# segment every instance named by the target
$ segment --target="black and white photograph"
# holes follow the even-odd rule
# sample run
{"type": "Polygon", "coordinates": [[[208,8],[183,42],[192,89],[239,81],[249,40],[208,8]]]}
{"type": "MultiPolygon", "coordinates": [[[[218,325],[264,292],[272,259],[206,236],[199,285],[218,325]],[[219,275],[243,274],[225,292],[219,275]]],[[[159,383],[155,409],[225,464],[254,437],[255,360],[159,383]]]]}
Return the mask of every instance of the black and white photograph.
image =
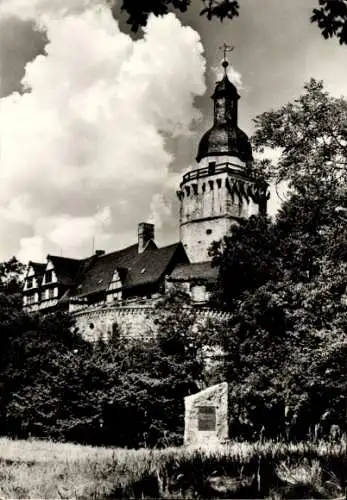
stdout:
{"type": "Polygon", "coordinates": [[[347,0],[0,0],[0,499],[105,499],[318,499],[347,500],[347,0]]]}

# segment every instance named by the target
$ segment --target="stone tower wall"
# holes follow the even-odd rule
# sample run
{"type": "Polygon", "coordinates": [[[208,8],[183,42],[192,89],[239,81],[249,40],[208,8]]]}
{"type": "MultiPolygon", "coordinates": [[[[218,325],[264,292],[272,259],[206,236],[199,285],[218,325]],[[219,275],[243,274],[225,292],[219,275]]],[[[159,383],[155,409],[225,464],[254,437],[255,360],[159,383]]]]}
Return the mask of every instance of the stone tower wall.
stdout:
{"type": "Polygon", "coordinates": [[[191,223],[181,226],[180,231],[180,237],[189,259],[192,263],[208,261],[212,259],[208,254],[209,249],[213,241],[217,241],[223,238],[229,231],[233,223],[232,219],[226,218],[220,218],[218,219],[209,219],[201,220],[196,223],[191,223]]]}
{"type": "Polygon", "coordinates": [[[244,179],[237,175],[234,177],[226,164],[217,165],[215,174],[207,175],[201,175],[201,170],[194,171],[185,175],[178,194],[180,199],[180,237],[189,259],[193,263],[211,260],[207,252],[213,241],[218,241],[229,232],[231,227],[241,219],[246,219],[259,212],[259,206],[247,192],[253,189],[253,183],[244,179]]]}

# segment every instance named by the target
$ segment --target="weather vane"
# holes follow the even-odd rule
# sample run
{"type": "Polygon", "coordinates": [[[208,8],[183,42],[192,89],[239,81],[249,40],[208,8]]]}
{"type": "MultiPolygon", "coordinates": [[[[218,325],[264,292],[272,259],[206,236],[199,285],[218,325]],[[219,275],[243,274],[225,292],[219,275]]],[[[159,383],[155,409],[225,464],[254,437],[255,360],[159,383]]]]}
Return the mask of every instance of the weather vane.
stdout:
{"type": "Polygon", "coordinates": [[[223,50],[223,57],[224,61],[227,61],[227,53],[233,52],[234,48],[233,46],[226,43],[223,44],[223,45],[218,48],[221,50],[223,50]]]}
{"type": "Polygon", "coordinates": [[[226,75],[227,71],[227,68],[229,64],[229,63],[227,59],[227,54],[232,52],[234,49],[234,47],[233,46],[226,43],[223,44],[223,45],[218,48],[221,50],[223,50],[223,60],[222,65],[226,75]]]}

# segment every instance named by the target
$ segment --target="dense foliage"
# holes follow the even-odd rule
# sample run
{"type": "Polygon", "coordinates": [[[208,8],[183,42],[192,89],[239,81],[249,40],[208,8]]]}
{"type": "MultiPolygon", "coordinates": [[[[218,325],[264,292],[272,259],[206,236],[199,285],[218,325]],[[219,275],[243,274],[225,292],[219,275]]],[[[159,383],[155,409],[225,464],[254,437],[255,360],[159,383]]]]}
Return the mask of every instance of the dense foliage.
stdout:
{"type": "MultiPolygon", "coordinates": [[[[310,20],[318,25],[324,38],[336,37],[342,45],[347,43],[347,4],[346,0],[318,0],[318,8],[314,8],[310,20]]],[[[185,12],[192,4],[192,0],[140,0],[123,0],[121,9],[128,14],[127,22],[131,27],[133,31],[137,31],[140,27],[145,26],[149,15],[152,13],[157,16],[167,14],[170,9],[185,12]]],[[[200,15],[206,16],[208,20],[217,19],[221,21],[225,19],[233,19],[239,15],[240,3],[238,0],[200,0],[201,6],[200,15]]],[[[261,2],[259,2],[259,8],[261,8],[261,2]]]]}
{"type": "Polygon", "coordinates": [[[233,382],[232,397],[239,412],[234,419],[235,434],[242,432],[250,438],[262,433],[270,435],[282,434],[289,438],[303,438],[310,434],[328,433],[331,425],[338,425],[346,432],[347,384],[346,370],[347,330],[347,222],[336,208],[346,206],[347,194],[347,103],[342,99],[331,98],[324,90],[321,83],[313,80],[305,86],[304,96],[278,110],[265,113],[256,119],[257,129],[253,140],[259,149],[266,147],[276,148],[279,155],[278,162],[263,161],[255,168],[265,168],[271,181],[287,181],[290,190],[275,220],[258,217],[251,218],[211,248],[214,262],[220,268],[221,304],[232,312],[232,318],[223,342],[228,356],[225,362],[225,377],[233,382]],[[269,427],[269,422],[277,422],[279,428],[269,427]]]}
{"type": "MultiPolygon", "coordinates": [[[[137,31],[141,27],[146,25],[148,17],[151,13],[157,16],[167,14],[171,10],[176,10],[185,13],[192,3],[192,0],[143,0],[139,2],[136,0],[123,0],[121,9],[128,14],[127,22],[133,31],[137,31]]],[[[216,18],[222,21],[226,18],[231,19],[239,15],[239,2],[236,0],[200,0],[201,4],[201,10],[200,15],[205,16],[210,20],[216,18]]]]}
{"type": "Polygon", "coordinates": [[[346,0],[319,0],[319,8],[314,10],[310,21],[317,23],[323,35],[326,39],[336,36],[341,44],[347,44],[347,4],[346,0]]]}
{"type": "MultiPolygon", "coordinates": [[[[74,328],[72,320],[63,313],[45,315],[27,314],[22,310],[16,297],[18,290],[13,293],[2,294],[0,304],[0,326],[2,347],[0,353],[1,378],[0,383],[0,433],[18,438],[34,436],[96,444],[110,444],[129,447],[164,445],[181,443],[183,434],[183,397],[199,389],[203,374],[203,364],[199,355],[199,342],[194,342],[196,315],[188,310],[183,320],[180,313],[185,300],[180,296],[168,297],[161,305],[155,316],[157,334],[154,338],[151,331],[141,339],[121,338],[116,328],[108,344],[100,341],[93,345],[84,341],[74,328]]],[[[10,269],[6,262],[1,280],[3,288],[10,283],[10,269]]]]}

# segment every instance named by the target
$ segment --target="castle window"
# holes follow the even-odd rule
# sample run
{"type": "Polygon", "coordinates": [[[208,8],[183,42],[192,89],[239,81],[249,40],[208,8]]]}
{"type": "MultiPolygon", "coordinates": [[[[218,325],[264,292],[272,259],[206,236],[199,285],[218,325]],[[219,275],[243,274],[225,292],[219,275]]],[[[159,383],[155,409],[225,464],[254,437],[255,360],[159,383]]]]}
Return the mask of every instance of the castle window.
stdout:
{"type": "Polygon", "coordinates": [[[52,270],[48,270],[47,272],[46,270],[45,277],[45,282],[48,283],[52,282],[53,278],[53,275],[52,270]]]}
{"type": "Polygon", "coordinates": [[[222,182],[222,180],[221,179],[217,179],[217,184],[218,188],[221,188],[222,182]]]}
{"type": "Polygon", "coordinates": [[[33,287],[33,277],[28,277],[30,278],[27,278],[26,284],[28,289],[33,287]]]}
{"type": "Polygon", "coordinates": [[[209,162],[208,167],[208,174],[211,175],[215,173],[216,162],[209,162]]]}
{"type": "Polygon", "coordinates": [[[48,299],[53,299],[54,297],[54,289],[52,288],[48,290],[48,299]]]}
{"type": "Polygon", "coordinates": [[[112,338],[114,339],[118,339],[120,337],[121,331],[121,330],[117,322],[113,322],[115,323],[112,323],[112,338]]]}
{"type": "Polygon", "coordinates": [[[202,191],[205,192],[206,190],[206,185],[204,182],[202,185],[202,191]]]}
{"type": "Polygon", "coordinates": [[[34,294],[32,295],[27,296],[27,305],[33,305],[35,302],[35,296],[34,294]]]}
{"type": "Polygon", "coordinates": [[[191,287],[191,295],[193,302],[205,302],[207,298],[206,293],[206,289],[205,285],[201,285],[195,284],[191,287]]]}
{"type": "Polygon", "coordinates": [[[207,236],[208,235],[212,234],[212,229],[207,229],[206,232],[207,236]]]}
{"type": "Polygon", "coordinates": [[[94,323],[90,323],[89,326],[90,329],[93,330],[95,326],[94,323]]]}

